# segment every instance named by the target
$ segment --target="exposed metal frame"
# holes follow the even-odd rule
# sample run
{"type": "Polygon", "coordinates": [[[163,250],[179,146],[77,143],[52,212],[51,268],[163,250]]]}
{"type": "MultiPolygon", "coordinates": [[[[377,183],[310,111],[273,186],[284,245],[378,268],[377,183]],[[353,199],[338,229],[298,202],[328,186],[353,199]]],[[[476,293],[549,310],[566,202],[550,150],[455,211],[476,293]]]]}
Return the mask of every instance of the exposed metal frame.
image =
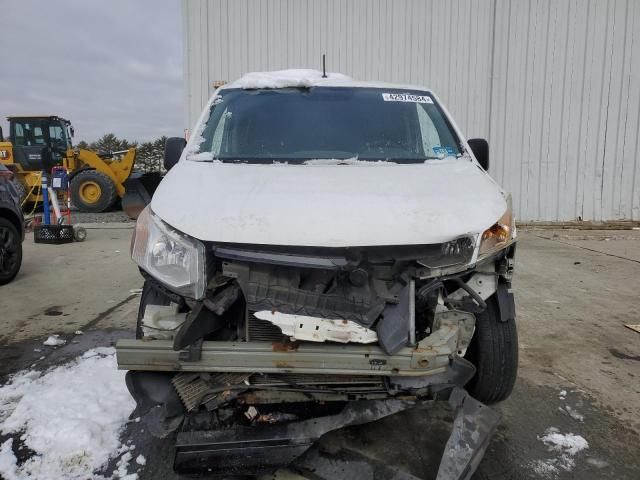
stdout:
{"type": "Polygon", "coordinates": [[[422,345],[416,349],[405,348],[390,356],[377,346],[357,345],[298,344],[294,343],[282,344],[266,342],[225,342],[207,341],[202,343],[201,359],[197,361],[180,360],[180,352],[173,350],[173,342],[169,340],[154,340],[150,341],[127,339],[119,340],[116,347],[118,369],[146,371],[219,372],[283,373],[400,376],[419,376],[444,372],[449,362],[449,356],[454,353],[458,333],[457,329],[448,333],[446,340],[454,340],[454,348],[449,347],[445,342],[429,345],[422,345]]]}
{"type": "Polygon", "coordinates": [[[460,311],[440,312],[440,327],[414,347],[404,347],[391,356],[381,348],[373,345],[312,343],[308,342],[292,342],[288,343],[208,341],[203,342],[197,360],[174,350],[174,341],[157,339],[149,340],[122,339],[117,342],[116,349],[118,368],[125,370],[151,371],[278,373],[332,374],[392,376],[421,376],[444,372],[453,356],[460,350],[464,351],[470,338],[468,322],[476,322],[472,314],[460,311]]]}

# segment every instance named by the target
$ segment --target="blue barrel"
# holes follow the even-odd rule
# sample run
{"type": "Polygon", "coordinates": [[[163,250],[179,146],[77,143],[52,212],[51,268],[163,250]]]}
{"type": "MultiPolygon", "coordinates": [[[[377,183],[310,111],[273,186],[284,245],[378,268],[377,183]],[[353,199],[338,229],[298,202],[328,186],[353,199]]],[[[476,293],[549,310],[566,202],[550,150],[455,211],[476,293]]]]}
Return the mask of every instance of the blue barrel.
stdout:
{"type": "Polygon", "coordinates": [[[56,190],[60,190],[67,191],[69,188],[69,176],[67,170],[63,167],[56,166],[52,168],[51,175],[51,185],[52,189],[56,190]]]}

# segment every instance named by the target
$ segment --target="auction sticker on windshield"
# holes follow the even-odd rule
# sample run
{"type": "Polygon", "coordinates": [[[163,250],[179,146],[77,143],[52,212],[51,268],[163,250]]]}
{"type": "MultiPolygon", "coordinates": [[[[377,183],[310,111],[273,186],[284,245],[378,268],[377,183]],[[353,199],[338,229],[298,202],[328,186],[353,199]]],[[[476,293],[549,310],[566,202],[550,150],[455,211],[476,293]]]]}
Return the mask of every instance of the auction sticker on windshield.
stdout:
{"type": "Polygon", "coordinates": [[[384,101],[408,102],[417,103],[433,103],[433,100],[429,96],[421,95],[408,94],[388,93],[382,93],[384,101]]]}

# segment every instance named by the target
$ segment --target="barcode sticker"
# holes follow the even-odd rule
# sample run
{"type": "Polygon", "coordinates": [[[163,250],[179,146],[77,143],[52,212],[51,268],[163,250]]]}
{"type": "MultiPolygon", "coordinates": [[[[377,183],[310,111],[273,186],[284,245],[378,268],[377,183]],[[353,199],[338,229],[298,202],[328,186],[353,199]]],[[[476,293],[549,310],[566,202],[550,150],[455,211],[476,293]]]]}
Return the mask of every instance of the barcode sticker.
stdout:
{"type": "Polygon", "coordinates": [[[406,94],[390,93],[383,93],[382,95],[384,101],[406,102],[417,103],[426,103],[433,104],[433,100],[429,96],[423,95],[406,94]]]}

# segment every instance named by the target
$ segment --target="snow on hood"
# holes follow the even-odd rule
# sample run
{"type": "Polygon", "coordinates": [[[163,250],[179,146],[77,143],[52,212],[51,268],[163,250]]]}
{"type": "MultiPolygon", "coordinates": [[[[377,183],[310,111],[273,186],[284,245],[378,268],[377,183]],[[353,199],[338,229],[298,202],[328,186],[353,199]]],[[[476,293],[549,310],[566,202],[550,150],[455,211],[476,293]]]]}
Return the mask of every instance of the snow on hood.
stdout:
{"type": "Polygon", "coordinates": [[[501,190],[491,178],[473,162],[465,157],[415,164],[366,164],[360,161],[358,165],[281,165],[180,162],[169,172],[156,191],[151,204],[152,211],[176,229],[204,241],[274,245],[339,247],[424,244],[445,242],[464,234],[479,234],[496,222],[506,211],[507,203],[501,190]]]}
{"type": "Polygon", "coordinates": [[[351,81],[350,77],[339,73],[328,73],[325,78],[320,71],[309,69],[290,69],[287,70],[247,73],[239,79],[228,84],[224,88],[260,89],[267,88],[285,88],[289,87],[306,88],[316,86],[328,81],[351,81]]]}

